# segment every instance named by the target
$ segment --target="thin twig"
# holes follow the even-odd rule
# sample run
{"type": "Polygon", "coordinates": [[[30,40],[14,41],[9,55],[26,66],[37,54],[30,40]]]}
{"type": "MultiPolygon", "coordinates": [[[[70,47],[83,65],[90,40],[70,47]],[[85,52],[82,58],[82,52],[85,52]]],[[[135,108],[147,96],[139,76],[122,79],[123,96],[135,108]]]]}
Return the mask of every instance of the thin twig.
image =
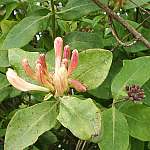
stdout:
{"type": "Polygon", "coordinates": [[[119,44],[125,47],[127,47],[131,46],[136,43],[136,38],[134,41],[128,42],[125,43],[120,40],[115,29],[114,30],[112,23],[112,19],[110,15],[109,18],[109,22],[111,23],[109,23],[112,34],[115,38],[119,44]]]}
{"type": "MultiPolygon", "coordinates": [[[[138,26],[136,29],[137,30],[142,26],[144,22],[150,18],[150,16],[149,16],[143,20],[138,26]]],[[[129,33],[125,35],[122,39],[122,41],[123,41],[131,35],[131,33],[129,33]]],[[[116,49],[119,45],[119,43],[118,43],[111,49],[111,51],[115,51],[113,50],[116,49]]]]}
{"type": "Polygon", "coordinates": [[[76,146],[75,150],[79,150],[81,146],[83,141],[79,139],[76,146]]]}
{"type": "Polygon", "coordinates": [[[55,11],[54,4],[54,0],[51,0],[51,4],[52,12],[52,26],[53,34],[53,38],[54,40],[56,36],[56,32],[55,21],[55,11]]]}
{"type": "Polygon", "coordinates": [[[86,146],[86,142],[85,140],[82,146],[81,150],[84,150],[85,144],[86,146]]]}
{"type": "Polygon", "coordinates": [[[134,1],[130,0],[128,0],[136,6],[140,8],[141,10],[150,15],[150,12],[146,10],[142,7],[136,4],[134,1]]]}
{"type": "Polygon", "coordinates": [[[109,15],[114,19],[116,20],[124,26],[136,39],[144,43],[147,48],[150,48],[150,42],[146,39],[145,39],[141,33],[140,33],[134,28],[129,24],[128,23],[127,21],[122,18],[122,17],[118,15],[107,6],[98,0],[92,0],[96,5],[102,9],[109,15]]]}
{"type": "MultiPolygon", "coordinates": [[[[143,20],[138,26],[136,29],[137,30],[142,26],[144,22],[150,18],[150,16],[149,16],[143,20]]],[[[131,33],[129,33],[125,35],[122,39],[122,41],[123,41],[131,35],[131,33]]],[[[119,43],[118,43],[111,49],[111,51],[115,51],[113,50],[116,49],[119,45],[119,43]]]]}

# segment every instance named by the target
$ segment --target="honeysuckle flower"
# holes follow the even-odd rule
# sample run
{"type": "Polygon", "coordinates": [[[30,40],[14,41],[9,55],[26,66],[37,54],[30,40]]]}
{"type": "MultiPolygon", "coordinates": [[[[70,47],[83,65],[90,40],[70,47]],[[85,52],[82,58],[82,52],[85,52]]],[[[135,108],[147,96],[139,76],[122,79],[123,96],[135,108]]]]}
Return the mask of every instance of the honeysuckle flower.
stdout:
{"type": "Polygon", "coordinates": [[[40,54],[38,59],[37,60],[35,70],[33,70],[29,64],[27,59],[26,58],[22,60],[22,65],[25,72],[30,78],[38,82],[40,85],[31,84],[19,77],[15,71],[9,68],[6,74],[8,80],[13,86],[19,90],[24,91],[32,91],[36,90],[39,91],[50,92],[57,97],[57,96],[61,96],[66,92],[68,91],[70,87],[75,89],[80,92],[84,92],[87,90],[85,85],[84,85],[79,81],[71,78],[73,71],[77,68],[79,55],[78,56],[78,52],[75,48],[72,52],[72,56],[71,53],[70,48],[67,44],[64,48],[63,54],[62,56],[63,41],[61,37],[57,37],[54,42],[55,56],[55,68],[54,72],[48,72],[45,56],[44,54],[40,54]]]}

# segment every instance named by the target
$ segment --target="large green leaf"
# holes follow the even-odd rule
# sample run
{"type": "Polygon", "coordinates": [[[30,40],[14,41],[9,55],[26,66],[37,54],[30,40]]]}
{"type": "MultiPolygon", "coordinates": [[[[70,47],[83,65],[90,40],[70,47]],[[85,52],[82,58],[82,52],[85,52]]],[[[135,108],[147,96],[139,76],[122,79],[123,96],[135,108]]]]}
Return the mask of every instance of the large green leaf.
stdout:
{"type": "Polygon", "coordinates": [[[91,140],[95,142],[99,141],[100,140],[101,130],[101,117],[100,110],[99,110],[91,99],[82,100],[76,97],[72,97],[66,96],[62,98],[61,99],[60,110],[59,114],[57,118],[63,126],[67,128],[76,136],[81,139],[86,140],[91,140]]]}
{"type": "Polygon", "coordinates": [[[5,138],[5,142],[4,149],[7,150],[16,150],[21,150],[32,144],[37,140],[40,135],[54,127],[54,126],[56,122],[56,118],[58,113],[57,110],[57,103],[52,101],[46,101],[48,102],[43,102],[27,108],[17,111],[15,115],[12,118],[7,128],[5,138]]]}
{"type": "Polygon", "coordinates": [[[148,56],[143,56],[145,57],[141,57],[131,60],[124,60],[123,68],[121,70],[116,76],[113,81],[112,84],[112,88],[111,86],[113,96],[115,100],[122,97],[123,96],[127,96],[127,94],[125,90],[125,88],[127,85],[131,85],[135,84],[141,86],[147,81],[149,80],[150,76],[150,72],[149,68],[150,64],[150,57],[148,56]]]}
{"type": "Polygon", "coordinates": [[[126,117],[128,124],[131,137],[132,136],[143,141],[150,141],[150,122],[149,124],[150,116],[150,107],[148,107],[144,105],[131,103],[127,103],[127,104],[120,108],[120,109],[124,114],[126,117]]]}
{"type": "Polygon", "coordinates": [[[73,76],[76,80],[77,79],[82,82],[87,86],[88,90],[94,89],[95,88],[99,86],[105,79],[106,78],[110,68],[112,60],[112,53],[109,51],[101,49],[91,49],[84,51],[80,53],[79,54],[79,63],[78,68],[74,71],[73,76]]]}
{"type": "Polygon", "coordinates": [[[83,50],[93,48],[103,48],[103,45],[102,34],[98,33],[94,33],[82,32],[72,32],[68,34],[65,37],[65,41],[73,50],[74,48],[80,50],[82,49],[83,50]]]}
{"type": "Polygon", "coordinates": [[[49,15],[45,16],[33,16],[27,17],[22,20],[16,25],[12,28],[6,37],[6,38],[3,43],[2,49],[18,48],[22,47],[28,43],[28,42],[32,40],[33,36],[40,30],[43,30],[44,26],[43,28],[42,24],[45,20],[45,19],[49,17],[49,15]]]}
{"type": "Polygon", "coordinates": [[[122,66],[122,63],[120,61],[114,60],[113,59],[113,63],[112,63],[110,71],[107,77],[103,83],[98,87],[95,89],[88,91],[89,93],[98,98],[105,99],[112,99],[111,86],[112,81],[115,76],[120,70],[122,66]]]}
{"type": "Polygon", "coordinates": [[[103,128],[103,135],[99,144],[100,149],[103,150],[127,150],[129,143],[129,137],[127,121],[126,120],[122,113],[121,113],[116,109],[113,106],[113,108],[106,110],[102,113],[102,118],[103,128]]]}
{"type": "Polygon", "coordinates": [[[87,15],[92,12],[99,10],[99,8],[90,0],[69,0],[67,4],[62,10],[62,11],[57,14],[59,15],[64,18],[64,19],[69,20],[77,19],[83,16],[87,15]]]}

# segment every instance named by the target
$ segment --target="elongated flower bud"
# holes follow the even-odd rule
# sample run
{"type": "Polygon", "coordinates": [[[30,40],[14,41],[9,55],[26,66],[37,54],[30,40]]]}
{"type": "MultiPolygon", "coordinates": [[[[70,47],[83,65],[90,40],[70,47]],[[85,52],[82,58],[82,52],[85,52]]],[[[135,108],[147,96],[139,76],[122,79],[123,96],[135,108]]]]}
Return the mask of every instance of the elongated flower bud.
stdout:
{"type": "Polygon", "coordinates": [[[35,72],[33,71],[29,64],[27,59],[23,59],[22,62],[23,69],[24,69],[26,74],[33,79],[36,80],[35,72]]]}
{"type": "Polygon", "coordinates": [[[78,92],[86,92],[87,90],[86,86],[81,83],[77,80],[70,80],[69,82],[71,86],[71,87],[75,88],[78,92]]]}
{"type": "Polygon", "coordinates": [[[46,63],[45,54],[40,54],[39,59],[38,57],[37,63],[41,64],[41,65],[43,69],[43,70],[47,71],[47,67],[46,63]]]}
{"type": "Polygon", "coordinates": [[[50,89],[51,93],[52,92],[54,91],[54,87],[51,79],[48,75],[49,74],[45,74],[44,69],[43,69],[41,64],[37,64],[36,67],[36,74],[38,82],[44,86],[50,89]]]}
{"type": "Polygon", "coordinates": [[[63,58],[68,59],[66,60],[70,59],[70,54],[71,56],[70,49],[70,48],[67,44],[64,48],[63,58]]]}
{"type": "Polygon", "coordinates": [[[78,59],[79,55],[78,57],[78,52],[75,48],[75,50],[73,50],[71,59],[70,64],[68,68],[68,75],[71,75],[73,71],[77,68],[78,63],[78,59]]]}
{"type": "Polygon", "coordinates": [[[44,87],[39,86],[34,84],[32,84],[26,81],[19,77],[15,71],[9,68],[7,72],[6,71],[6,76],[9,82],[17,89],[23,91],[38,91],[49,92],[49,89],[44,87]]]}
{"type": "Polygon", "coordinates": [[[57,37],[54,42],[55,56],[55,71],[56,71],[60,68],[61,62],[62,53],[63,41],[61,37],[57,37]]]}

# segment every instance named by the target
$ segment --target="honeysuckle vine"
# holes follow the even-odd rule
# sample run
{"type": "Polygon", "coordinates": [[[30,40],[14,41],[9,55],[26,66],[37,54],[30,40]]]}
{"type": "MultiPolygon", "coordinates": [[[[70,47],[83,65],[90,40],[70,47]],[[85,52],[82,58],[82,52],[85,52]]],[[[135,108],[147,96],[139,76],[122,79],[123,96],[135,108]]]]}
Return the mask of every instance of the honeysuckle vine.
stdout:
{"type": "Polygon", "coordinates": [[[70,47],[68,45],[64,46],[63,57],[62,55],[63,41],[61,37],[57,37],[54,42],[55,56],[55,68],[54,72],[48,72],[47,64],[46,63],[45,54],[40,54],[38,59],[37,60],[35,70],[29,65],[27,58],[22,59],[22,65],[25,72],[32,80],[36,80],[39,84],[39,85],[32,84],[26,81],[17,75],[17,74],[13,69],[9,68],[6,74],[8,80],[13,86],[19,90],[24,91],[39,91],[50,92],[57,97],[57,96],[61,96],[66,93],[67,93],[70,87],[74,88],[78,91],[80,92],[84,92],[87,90],[86,86],[81,83],[80,81],[74,79],[73,80],[71,76],[74,70],[77,68],[78,62],[79,57],[78,52],[76,49],[73,50],[71,55],[70,47]]]}

